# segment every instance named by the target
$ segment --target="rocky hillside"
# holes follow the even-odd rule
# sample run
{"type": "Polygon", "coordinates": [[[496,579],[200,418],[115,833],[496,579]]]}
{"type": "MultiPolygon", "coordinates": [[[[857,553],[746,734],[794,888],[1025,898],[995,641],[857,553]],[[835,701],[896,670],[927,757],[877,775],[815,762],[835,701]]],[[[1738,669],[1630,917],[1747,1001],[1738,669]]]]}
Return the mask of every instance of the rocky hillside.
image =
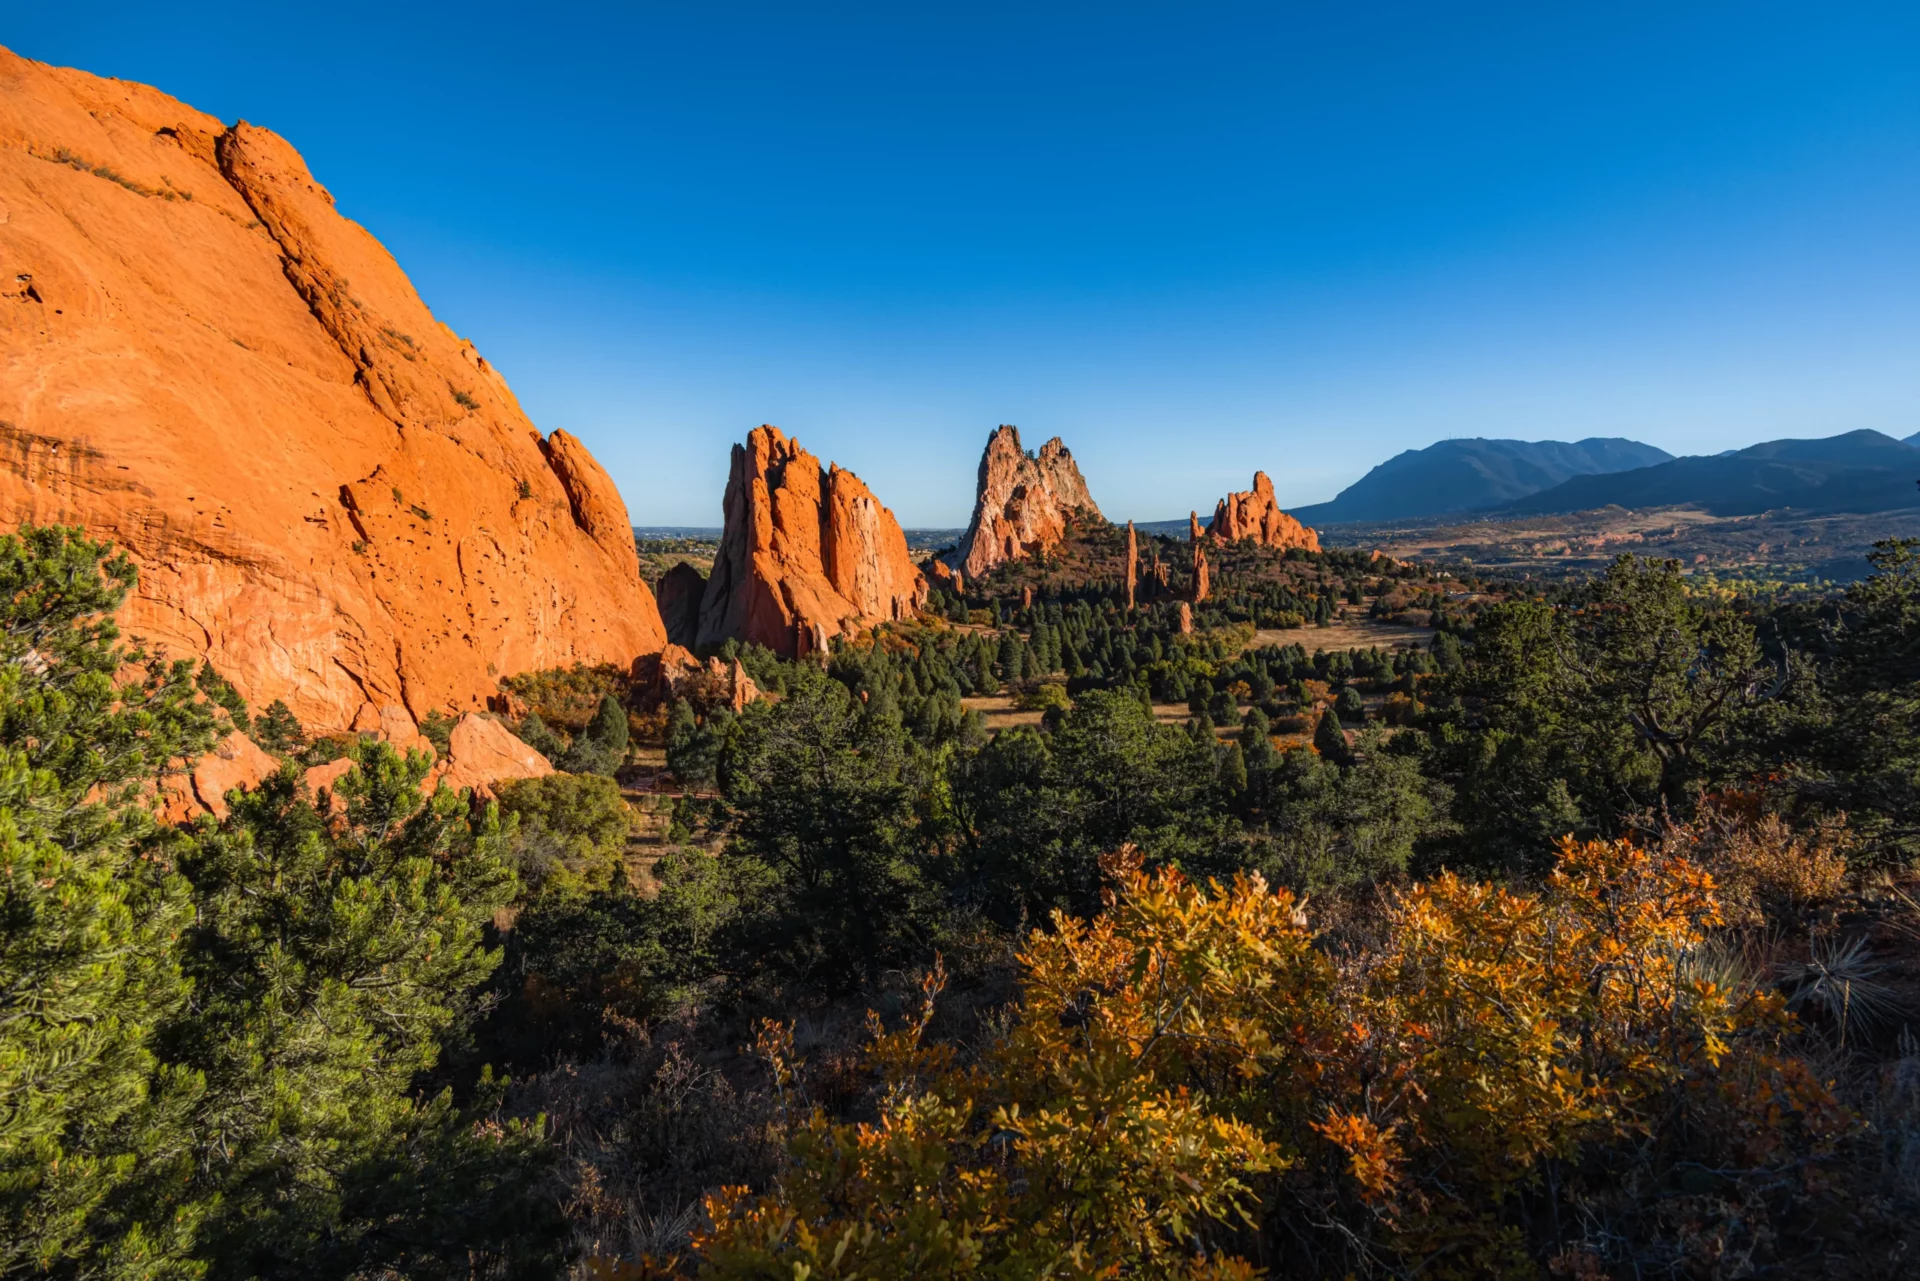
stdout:
{"type": "Polygon", "coordinates": [[[824,470],[816,458],[771,425],[755,428],[744,445],[735,445],[724,503],[725,523],[720,548],[700,603],[697,640],[700,645],[738,639],[762,644],[785,657],[798,657],[824,650],[832,638],[910,616],[927,598],[928,584],[913,563],[898,522],[856,475],[837,466],[824,470]]]}
{"type": "Polygon", "coordinates": [[[1023,451],[1017,427],[1003,424],[991,434],[979,468],[975,510],[952,564],[971,580],[1000,564],[1058,544],[1065,535],[1071,515],[1080,511],[1100,520],[1100,513],[1069,451],[1058,437],[1051,439],[1035,454],[1023,451]]]}
{"type": "Polygon", "coordinates": [[[628,514],[611,480],[580,443],[563,432],[541,435],[488,361],[432,315],[394,259],[366,230],[344,217],[286,140],[244,122],[230,126],[148,87],[40,64],[0,51],[0,520],[77,523],[115,540],[139,562],[142,580],[123,625],[176,654],[209,657],[255,706],[281,697],[314,729],[339,729],[395,703],[412,711],[479,706],[503,674],[582,661],[624,663],[665,643],[660,615],[638,572],[628,514]]]}

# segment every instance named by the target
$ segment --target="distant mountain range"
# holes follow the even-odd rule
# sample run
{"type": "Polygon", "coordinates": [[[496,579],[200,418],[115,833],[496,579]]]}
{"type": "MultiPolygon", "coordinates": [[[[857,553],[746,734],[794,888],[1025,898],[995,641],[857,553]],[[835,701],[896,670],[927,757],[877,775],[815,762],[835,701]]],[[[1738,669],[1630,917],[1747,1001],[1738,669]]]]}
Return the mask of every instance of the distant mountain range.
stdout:
{"type": "Polygon", "coordinates": [[[1670,461],[1673,456],[1657,448],[1623,438],[1590,438],[1575,442],[1503,440],[1474,438],[1444,440],[1424,449],[1406,451],[1377,466],[1329,502],[1292,509],[1293,516],[1309,524],[1388,521],[1495,509],[1553,488],[1573,478],[1645,468],[1670,461]]]}
{"type": "Polygon", "coordinates": [[[1581,511],[1611,505],[1631,508],[1690,505],[1720,516],[1748,515],[1788,508],[1806,512],[1864,513],[1920,506],[1920,453],[1913,445],[1869,429],[1823,439],[1771,441],[1717,456],[1680,458],[1655,465],[1603,475],[1581,475],[1507,505],[1504,510],[1516,514],[1581,511]]]}
{"type": "Polygon", "coordinates": [[[1873,430],[1860,430],[1822,439],[1772,441],[1714,456],[1674,457],[1650,446],[1614,437],[1567,443],[1470,439],[1444,441],[1423,450],[1405,452],[1377,466],[1330,502],[1293,509],[1293,515],[1311,524],[1374,523],[1453,515],[1524,515],[1582,511],[1613,505],[1628,508],[1692,506],[1723,517],[1789,509],[1812,513],[1863,513],[1920,507],[1920,432],[1902,441],[1873,430]]]}

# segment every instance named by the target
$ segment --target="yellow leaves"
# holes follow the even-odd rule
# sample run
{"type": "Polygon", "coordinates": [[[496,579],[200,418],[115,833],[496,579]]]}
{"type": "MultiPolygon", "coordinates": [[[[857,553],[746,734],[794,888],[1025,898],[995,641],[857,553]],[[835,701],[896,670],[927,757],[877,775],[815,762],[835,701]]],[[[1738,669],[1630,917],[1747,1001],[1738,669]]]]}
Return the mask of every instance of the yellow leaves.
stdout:
{"type": "Polygon", "coordinates": [[[1349,1158],[1348,1170],[1368,1201],[1380,1202],[1399,1179],[1403,1155],[1392,1133],[1365,1117],[1334,1108],[1324,1120],[1313,1123],[1313,1129],[1345,1152],[1349,1158]]]}
{"type": "MultiPolygon", "coordinates": [[[[1499,1216],[1513,1192],[1539,1183],[1547,1161],[1687,1127],[1756,1162],[1828,1146],[1851,1122],[1819,1080],[1770,1049],[1791,1026],[1776,996],[1728,991],[1687,966],[1720,913],[1711,875],[1686,859],[1617,842],[1564,843],[1558,869],[1537,894],[1443,876],[1389,896],[1378,943],[1336,965],[1316,942],[1297,899],[1251,875],[1200,886],[1171,868],[1147,872],[1130,849],[1109,858],[1108,910],[1091,922],[1062,917],[1027,940],[1017,1022],[976,1068],[958,1069],[946,1048],[923,1044],[944,972],[928,976],[919,1006],[891,1033],[875,1020],[868,1060],[886,1082],[873,1123],[837,1126],[815,1113],[790,1130],[791,1167],[775,1194],[756,1199],[731,1191],[709,1202],[714,1228],[699,1244],[710,1275],[845,1277],[925,1275],[1251,1277],[1246,1263],[1199,1240],[1229,1241],[1277,1179],[1320,1200],[1365,1205],[1389,1248],[1408,1259],[1448,1253],[1459,1276],[1526,1265],[1525,1244],[1499,1216]]],[[[762,1052],[788,1089],[791,1034],[763,1027],[762,1052]]]]}

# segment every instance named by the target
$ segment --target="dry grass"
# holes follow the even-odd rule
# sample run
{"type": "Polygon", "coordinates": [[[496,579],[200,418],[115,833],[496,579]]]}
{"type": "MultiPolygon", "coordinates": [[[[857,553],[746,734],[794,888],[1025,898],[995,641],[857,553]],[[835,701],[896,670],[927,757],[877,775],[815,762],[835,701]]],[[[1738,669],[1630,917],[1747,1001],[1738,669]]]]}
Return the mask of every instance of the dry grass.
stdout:
{"type": "Polygon", "coordinates": [[[1248,647],[1253,649],[1298,644],[1310,655],[1317,650],[1334,651],[1402,646],[1428,647],[1434,634],[1432,630],[1357,617],[1339,618],[1327,628],[1309,626],[1296,629],[1263,629],[1255,632],[1248,647]]]}

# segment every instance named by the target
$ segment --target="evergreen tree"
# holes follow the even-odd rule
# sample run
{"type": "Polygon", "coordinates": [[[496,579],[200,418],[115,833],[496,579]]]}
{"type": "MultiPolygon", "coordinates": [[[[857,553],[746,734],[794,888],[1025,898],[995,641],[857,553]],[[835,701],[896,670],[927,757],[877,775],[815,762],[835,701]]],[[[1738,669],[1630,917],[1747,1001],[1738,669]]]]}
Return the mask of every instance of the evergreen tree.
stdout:
{"type": "Polygon", "coordinates": [[[1219,775],[1222,786],[1230,796],[1238,797],[1244,794],[1248,787],[1248,773],[1241,744],[1236,741],[1227,744],[1222,748],[1219,775]]]}
{"type": "Polygon", "coordinates": [[[613,693],[604,694],[592,719],[563,758],[562,768],[573,773],[593,773],[612,776],[624,761],[629,743],[629,727],[624,706],[613,693]]]}
{"type": "Polygon", "coordinates": [[[276,698],[254,721],[252,735],[258,745],[271,754],[283,757],[299,755],[306,747],[307,742],[302,725],[283,701],[276,698]]]}
{"type": "Polygon", "coordinates": [[[0,539],[0,1274],[120,1278],[192,1275],[188,1253],[205,1201],[182,1193],[194,1139],[185,1115],[201,1087],[193,1073],[160,1063],[151,1047],[155,1026],[181,1008],[188,992],[172,942],[190,918],[185,884],[170,872],[166,838],[143,803],[142,791],[166,776],[172,762],[199,757],[232,727],[226,713],[201,696],[190,662],[161,663],[121,643],[111,616],[137,582],[132,562],[74,529],[27,526],[0,539]]]}
{"type": "Polygon", "coordinates": [[[537,712],[529,712],[516,728],[516,735],[529,746],[548,758],[550,763],[558,764],[567,753],[567,745],[554,732],[537,712]]]}
{"type": "Polygon", "coordinates": [[[512,899],[516,883],[505,859],[509,837],[491,806],[477,814],[450,788],[422,797],[428,763],[371,740],[355,746],[355,766],[334,787],[345,813],[337,820],[318,812],[291,768],[251,792],[233,794],[231,814],[217,830],[203,831],[181,855],[181,868],[193,886],[194,926],[183,937],[183,962],[195,995],[160,1038],[170,1059],[191,1066],[206,1082],[192,1117],[198,1168],[187,1186],[211,1206],[198,1246],[213,1278],[398,1275],[465,1277],[476,1267],[531,1268],[557,1262],[559,1226],[552,1206],[529,1193],[551,1156],[534,1124],[477,1125],[447,1094],[418,1099],[413,1083],[437,1063],[443,1042],[463,1036],[498,957],[483,940],[494,912],[512,899]]]}
{"type": "Polygon", "coordinates": [[[997,667],[1003,679],[1010,682],[1019,680],[1022,674],[1021,667],[1021,647],[1017,633],[1010,630],[1002,633],[998,646],[997,667]]]}
{"type": "Polygon", "coordinates": [[[1323,759],[1336,764],[1344,764],[1349,760],[1350,752],[1341,720],[1335,708],[1329,707],[1322,715],[1316,727],[1313,742],[1323,759]]]}
{"type": "Polygon", "coordinates": [[[1240,742],[1249,775],[1263,772],[1271,767],[1275,754],[1271,740],[1271,724],[1265,712],[1256,706],[1248,710],[1242,724],[1240,742]]]}

